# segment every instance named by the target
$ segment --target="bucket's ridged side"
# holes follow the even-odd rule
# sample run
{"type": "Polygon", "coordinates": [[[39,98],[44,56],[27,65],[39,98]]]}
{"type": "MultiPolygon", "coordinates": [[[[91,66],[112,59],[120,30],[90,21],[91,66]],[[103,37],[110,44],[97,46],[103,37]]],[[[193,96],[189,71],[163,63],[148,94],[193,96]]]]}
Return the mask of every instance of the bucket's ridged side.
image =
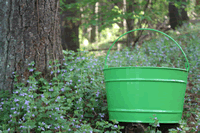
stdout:
{"type": "Polygon", "coordinates": [[[107,98],[109,115],[109,119],[112,120],[116,119],[117,121],[126,122],[137,122],[148,123],[153,121],[150,119],[155,113],[160,123],[178,123],[181,118],[183,109],[184,99],[187,81],[187,71],[184,71],[176,69],[169,69],[135,68],[131,69],[127,67],[123,69],[104,69],[105,79],[107,94],[107,98]]]}

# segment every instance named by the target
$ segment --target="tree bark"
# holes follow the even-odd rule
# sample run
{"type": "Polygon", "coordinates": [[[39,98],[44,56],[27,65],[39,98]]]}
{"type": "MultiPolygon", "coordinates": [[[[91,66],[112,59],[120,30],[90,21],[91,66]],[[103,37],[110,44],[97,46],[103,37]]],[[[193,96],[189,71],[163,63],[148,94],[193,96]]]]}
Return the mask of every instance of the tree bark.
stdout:
{"type": "Polygon", "coordinates": [[[63,57],[60,37],[59,16],[58,7],[59,9],[59,0],[4,0],[0,2],[0,38],[0,89],[12,91],[14,89],[14,80],[12,74],[12,72],[16,71],[16,75],[19,75],[18,82],[25,82],[31,74],[27,69],[30,62],[34,61],[36,70],[42,72],[42,77],[49,77],[48,68],[49,64],[49,60],[56,60],[62,61],[63,57]]]}
{"type": "MultiPolygon", "coordinates": [[[[134,26],[134,19],[132,18],[134,10],[134,0],[129,0],[129,2],[128,0],[126,4],[127,4],[126,10],[128,14],[129,13],[128,19],[126,19],[127,28],[127,32],[131,30],[133,30],[134,26]]],[[[134,32],[130,32],[132,33],[127,34],[127,42],[126,46],[129,47],[131,47],[133,45],[134,41],[135,40],[133,40],[135,36],[134,37],[134,32]]]]}
{"type": "MultiPolygon", "coordinates": [[[[79,24],[80,26],[79,22],[73,22],[73,20],[68,20],[67,17],[72,17],[77,16],[77,12],[76,10],[78,9],[73,8],[75,9],[69,10],[65,10],[61,15],[61,32],[62,46],[64,50],[69,49],[67,50],[72,50],[76,52],[78,51],[76,50],[80,48],[79,41],[79,24]]],[[[66,5],[67,4],[71,4],[76,3],[76,0],[65,0],[66,5]]]]}
{"type": "MultiPolygon", "coordinates": [[[[90,38],[90,43],[92,43],[96,41],[95,39],[96,35],[96,24],[92,24],[94,25],[91,25],[90,38]]],[[[96,16],[95,8],[96,4],[96,3],[93,5],[91,5],[91,9],[93,10],[93,14],[91,19],[96,20],[97,23],[96,16]],[[93,16],[94,16],[94,17],[93,18],[93,16]]]]}
{"type": "Polygon", "coordinates": [[[170,20],[169,20],[171,28],[172,28],[174,31],[177,26],[181,26],[180,20],[181,20],[179,15],[178,8],[173,4],[175,3],[170,2],[169,5],[169,10],[168,8],[169,12],[169,16],[170,20]]]}

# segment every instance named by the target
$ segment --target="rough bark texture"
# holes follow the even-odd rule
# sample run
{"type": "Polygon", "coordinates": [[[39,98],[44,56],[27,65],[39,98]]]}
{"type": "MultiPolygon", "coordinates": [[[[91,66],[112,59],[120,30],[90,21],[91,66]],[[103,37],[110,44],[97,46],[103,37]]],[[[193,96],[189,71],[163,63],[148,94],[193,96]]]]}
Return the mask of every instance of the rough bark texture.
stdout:
{"type": "MultiPolygon", "coordinates": [[[[77,15],[76,12],[77,9],[73,9],[73,10],[70,11],[70,10],[63,11],[62,15],[61,13],[61,32],[62,46],[64,50],[69,49],[67,50],[72,50],[76,52],[78,51],[76,50],[80,48],[79,41],[79,24],[80,26],[79,22],[73,22],[72,20],[68,20],[65,18],[69,17],[73,17],[77,15]]],[[[77,1],[75,0],[64,0],[66,4],[76,3],[75,2],[77,1]]]]}
{"type": "Polygon", "coordinates": [[[31,73],[27,69],[29,63],[34,61],[35,63],[36,70],[42,72],[43,77],[48,77],[48,64],[49,60],[53,60],[57,59],[61,61],[63,57],[60,37],[59,16],[58,17],[59,0],[0,0],[0,90],[2,89],[12,91],[14,82],[12,75],[12,72],[16,71],[19,76],[18,79],[21,82],[26,81],[31,73]]]}

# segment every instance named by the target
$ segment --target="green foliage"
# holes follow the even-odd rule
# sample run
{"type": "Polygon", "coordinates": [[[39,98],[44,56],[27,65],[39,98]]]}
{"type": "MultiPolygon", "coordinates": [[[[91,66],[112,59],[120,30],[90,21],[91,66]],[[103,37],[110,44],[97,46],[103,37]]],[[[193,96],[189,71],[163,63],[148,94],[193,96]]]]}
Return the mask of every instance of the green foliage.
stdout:
{"type": "MultiPolygon", "coordinates": [[[[56,61],[54,63],[56,65],[50,65],[54,62],[51,61],[49,68],[54,78],[49,82],[40,76],[41,73],[36,71],[34,67],[34,62],[30,63],[28,70],[32,74],[25,83],[16,84],[16,88],[11,96],[8,92],[0,91],[0,130],[4,133],[17,131],[22,132],[30,132],[35,131],[39,133],[62,132],[120,132],[121,127],[117,121],[109,122],[108,119],[108,111],[106,97],[106,93],[104,81],[103,70],[105,56],[96,56],[88,52],[79,50],[79,52],[75,53],[71,51],[63,51],[65,56],[63,65],[56,61]],[[62,65],[61,69],[57,68],[62,65]]],[[[185,68],[185,59],[176,45],[163,36],[158,37],[146,42],[141,46],[137,45],[132,51],[127,48],[120,51],[111,52],[108,58],[108,63],[109,67],[134,66],[149,66],[168,67],[185,68]]],[[[184,132],[188,131],[192,132],[196,132],[199,127],[200,121],[200,111],[198,94],[200,94],[199,84],[200,80],[199,76],[200,70],[200,66],[199,61],[200,57],[199,38],[199,30],[193,30],[197,27],[191,26],[186,30],[183,30],[182,35],[177,37],[175,33],[168,33],[178,41],[183,48],[189,60],[191,67],[189,74],[188,84],[194,84],[188,88],[185,100],[185,106],[183,115],[183,119],[180,123],[180,127],[176,129],[170,129],[171,133],[179,132],[180,131],[184,132]],[[187,120],[192,117],[196,120],[194,121],[189,121],[187,120]]],[[[154,121],[148,129],[152,132],[158,132],[159,122],[159,118],[151,118],[154,121]]],[[[18,77],[14,71],[13,77],[18,77]]]]}

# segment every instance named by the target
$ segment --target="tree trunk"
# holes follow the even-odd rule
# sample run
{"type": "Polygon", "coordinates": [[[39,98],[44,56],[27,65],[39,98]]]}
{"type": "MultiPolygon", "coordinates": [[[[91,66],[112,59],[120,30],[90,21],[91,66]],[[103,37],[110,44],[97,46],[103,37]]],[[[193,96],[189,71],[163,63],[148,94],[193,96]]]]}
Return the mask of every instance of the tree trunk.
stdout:
{"type": "MultiPolygon", "coordinates": [[[[72,50],[76,52],[78,51],[76,50],[80,48],[79,41],[79,25],[80,25],[78,21],[76,22],[71,21],[73,20],[67,20],[67,17],[72,17],[77,16],[76,10],[78,9],[73,8],[75,9],[69,10],[65,10],[61,15],[61,32],[62,46],[64,50],[69,49],[67,50],[72,50]]],[[[76,0],[65,0],[66,5],[67,4],[71,4],[76,3],[76,0]]]]}
{"type": "Polygon", "coordinates": [[[20,82],[25,82],[31,74],[27,69],[29,63],[34,61],[36,70],[42,72],[42,77],[49,77],[48,67],[49,60],[56,60],[62,61],[63,56],[62,51],[61,41],[60,39],[59,14],[58,10],[59,6],[59,0],[4,0],[0,2],[0,26],[0,63],[0,89],[12,91],[14,88],[14,80],[12,76],[12,72],[16,71],[17,75],[19,75],[18,80],[20,82]]]}
{"type": "Polygon", "coordinates": [[[172,28],[174,31],[177,26],[181,26],[180,20],[181,20],[179,15],[178,8],[173,4],[175,3],[170,2],[169,5],[169,16],[170,20],[169,20],[171,28],[172,28]]]}
{"type": "MultiPolygon", "coordinates": [[[[186,6],[185,4],[181,4],[181,6],[180,10],[175,6],[173,2],[170,2],[169,5],[169,16],[170,20],[169,20],[171,27],[171,28],[175,30],[176,27],[181,26],[182,26],[182,25],[184,21],[188,21],[189,19],[189,18],[186,11],[185,10],[186,6]]],[[[186,1],[187,0],[182,0],[180,1],[185,3],[186,1]]],[[[178,3],[180,0],[177,0],[178,3]]]]}
{"type": "MultiPolygon", "coordinates": [[[[96,32],[96,24],[92,24],[91,26],[90,37],[90,43],[91,43],[95,42],[96,32]]],[[[94,20],[96,20],[97,23],[96,16],[96,14],[95,9],[96,3],[93,5],[91,5],[91,10],[93,10],[93,14],[91,19],[94,20]]]]}
{"type": "MultiPolygon", "coordinates": [[[[129,15],[128,14],[128,19],[126,19],[127,28],[127,32],[131,30],[133,30],[134,26],[134,19],[132,18],[134,10],[134,0],[130,0],[126,2],[127,5],[126,10],[129,15]]],[[[135,40],[133,40],[135,36],[134,37],[134,32],[130,32],[132,33],[127,34],[127,42],[126,46],[129,47],[131,47],[133,45],[134,41],[135,40]]]]}

